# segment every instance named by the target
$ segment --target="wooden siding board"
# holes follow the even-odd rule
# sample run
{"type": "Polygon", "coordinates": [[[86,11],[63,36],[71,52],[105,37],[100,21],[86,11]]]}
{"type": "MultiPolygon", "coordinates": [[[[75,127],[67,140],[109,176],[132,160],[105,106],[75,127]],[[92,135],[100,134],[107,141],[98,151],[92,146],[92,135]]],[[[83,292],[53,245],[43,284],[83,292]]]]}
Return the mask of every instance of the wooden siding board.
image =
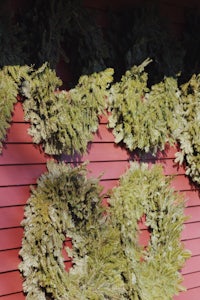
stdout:
{"type": "Polygon", "coordinates": [[[46,164],[40,164],[36,165],[14,165],[0,166],[0,180],[1,186],[12,186],[34,184],[36,183],[36,181],[40,175],[46,171],[46,164]]]}
{"type": "Polygon", "coordinates": [[[0,229],[0,250],[7,250],[19,248],[21,247],[23,235],[23,229],[20,227],[18,228],[0,229]]]}
{"type": "MultiPolygon", "coordinates": [[[[193,239],[200,238],[200,220],[197,222],[185,224],[184,228],[181,235],[181,239],[184,240],[188,240],[193,239]]],[[[200,241],[199,242],[200,244],[200,241]]]]}
{"type": "Polygon", "coordinates": [[[0,300],[25,300],[25,296],[24,293],[20,292],[16,293],[13,293],[8,295],[2,296],[0,296],[0,300]]]}
{"type": "Polygon", "coordinates": [[[24,206],[14,206],[12,207],[8,207],[0,208],[0,228],[2,229],[6,228],[19,227],[24,216],[24,206]]]}
{"type": "Polygon", "coordinates": [[[120,176],[126,171],[129,166],[129,162],[127,161],[111,161],[109,162],[97,162],[88,164],[88,166],[87,167],[90,173],[90,176],[97,177],[102,174],[102,176],[101,178],[105,180],[112,179],[119,179],[120,176]]]}
{"type": "Polygon", "coordinates": [[[10,128],[8,129],[6,143],[32,143],[32,138],[28,133],[28,129],[30,128],[30,124],[26,123],[12,123],[10,128]]]}
{"type": "Polygon", "coordinates": [[[199,220],[200,222],[200,206],[195,206],[197,207],[186,207],[185,210],[185,215],[188,216],[188,220],[186,220],[186,223],[197,223],[197,227],[198,225],[199,220]]]}
{"type": "Polygon", "coordinates": [[[186,201],[186,206],[190,206],[190,207],[194,206],[192,207],[199,206],[200,204],[200,190],[195,189],[197,190],[193,190],[185,191],[184,190],[183,195],[186,201]]]}
{"type": "Polygon", "coordinates": [[[22,281],[23,281],[19,271],[12,271],[14,272],[9,272],[0,274],[0,295],[6,295],[14,293],[21,292],[22,290],[22,281]]]}
{"type": "Polygon", "coordinates": [[[200,272],[194,272],[196,273],[185,274],[183,284],[187,289],[191,289],[199,287],[200,279],[200,272]]]}
{"type": "Polygon", "coordinates": [[[184,241],[183,242],[184,246],[185,244],[185,248],[189,250],[189,252],[190,250],[193,256],[198,256],[200,253],[200,238],[195,238],[197,239],[192,239],[184,241]]]}
{"type": "Polygon", "coordinates": [[[114,161],[125,160],[130,159],[130,155],[128,153],[125,148],[122,148],[118,146],[113,143],[94,143],[91,148],[89,150],[87,155],[83,155],[83,161],[89,160],[90,162],[97,161],[114,161]]]}
{"type": "Polygon", "coordinates": [[[185,292],[180,293],[179,295],[174,297],[174,300],[199,300],[200,296],[199,298],[200,292],[200,287],[197,288],[188,290],[185,292]]]}
{"type": "Polygon", "coordinates": [[[187,260],[185,265],[181,271],[182,275],[196,272],[199,272],[200,268],[200,255],[196,255],[198,256],[193,256],[189,259],[187,260]]]}
{"type": "Polygon", "coordinates": [[[175,190],[180,191],[184,191],[188,190],[188,191],[193,189],[195,188],[194,184],[189,181],[187,176],[185,175],[177,175],[177,177],[176,175],[172,181],[171,185],[175,190]]]}
{"type": "Polygon", "coordinates": [[[29,185],[25,185],[23,186],[14,186],[0,187],[0,207],[6,207],[11,206],[24,205],[27,201],[30,195],[30,187],[29,185]]]}
{"type": "Polygon", "coordinates": [[[0,273],[12,271],[18,270],[18,266],[21,260],[20,261],[19,254],[19,249],[11,249],[13,250],[4,251],[0,251],[0,273]]]}
{"type": "Polygon", "coordinates": [[[18,269],[18,265],[20,261],[19,252],[22,243],[23,233],[23,229],[20,225],[24,215],[24,205],[29,197],[30,195],[30,186],[31,184],[35,185],[37,179],[42,173],[46,171],[46,162],[48,158],[44,153],[40,151],[40,148],[33,145],[32,138],[26,133],[30,125],[24,121],[22,105],[21,103],[17,103],[14,108],[13,117],[10,129],[8,130],[6,142],[4,145],[3,152],[0,156],[0,262],[0,299],[5,300],[19,299],[24,300],[25,296],[22,292],[22,278],[18,269]]]}
{"type": "Polygon", "coordinates": [[[103,188],[103,191],[101,192],[106,193],[107,193],[119,184],[119,180],[111,179],[113,180],[102,180],[101,179],[100,184],[103,188]]]}
{"type": "Polygon", "coordinates": [[[114,142],[114,138],[115,139],[111,129],[108,129],[106,124],[100,124],[97,132],[94,134],[93,139],[92,141],[95,142],[102,142],[100,141],[107,142],[114,142]]]}
{"type": "Polygon", "coordinates": [[[24,120],[24,114],[22,104],[23,103],[17,102],[14,107],[12,119],[12,122],[17,122],[18,124],[18,122],[22,123],[26,122],[25,123],[27,122],[24,120]]]}
{"type": "Polygon", "coordinates": [[[30,164],[45,163],[47,160],[47,156],[42,151],[40,152],[39,148],[35,146],[32,144],[7,144],[4,148],[2,153],[0,156],[0,165],[5,165],[30,164]]]}

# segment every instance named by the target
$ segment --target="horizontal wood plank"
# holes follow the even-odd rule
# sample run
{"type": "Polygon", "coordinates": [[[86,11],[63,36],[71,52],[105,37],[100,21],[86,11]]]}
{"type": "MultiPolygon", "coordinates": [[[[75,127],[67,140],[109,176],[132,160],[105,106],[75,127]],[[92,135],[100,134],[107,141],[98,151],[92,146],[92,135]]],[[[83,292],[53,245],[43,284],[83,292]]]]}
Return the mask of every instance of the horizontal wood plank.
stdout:
{"type": "Polygon", "coordinates": [[[199,300],[200,291],[200,287],[192,289],[190,289],[185,292],[181,292],[178,296],[175,296],[173,300],[199,300]]]}
{"type": "MultiPolygon", "coordinates": [[[[2,153],[0,156],[0,165],[25,164],[30,164],[45,163],[50,157],[44,154],[44,152],[39,149],[39,147],[32,144],[7,144],[4,148],[2,153]]],[[[1,180],[0,183],[1,185],[1,180]]]]}
{"type": "Polygon", "coordinates": [[[11,249],[20,248],[22,243],[23,233],[23,228],[19,227],[20,228],[1,229],[0,232],[0,250],[4,250],[11,249]]]}
{"type": "Polygon", "coordinates": [[[100,184],[103,188],[102,194],[103,193],[108,193],[115,187],[119,185],[119,181],[117,180],[102,180],[101,179],[100,184]]]}
{"type": "Polygon", "coordinates": [[[183,193],[184,197],[186,200],[186,205],[189,206],[197,206],[199,205],[200,207],[200,190],[195,189],[197,190],[193,190],[185,191],[183,193]]]}
{"type": "Polygon", "coordinates": [[[183,166],[180,166],[174,163],[174,159],[170,158],[171,159],[155,159],[155,161],[154,162],[150,161],[149,164],[150,168],[151,167],[156,164],[158,164],[162,166],[164,175],[183,175],[185,174],[185,170],[183,166]]]}
{"type": "Polygon", "coordinates": [[[185,265],[181,271],[182,275],[196,272],[199,272],[200,268],[200,255],[196,256],[193,256],[186,261],[185,265]]]}
{"type": "Polygon", "coordinates": [[[199,222],[192,223],[188,223],[184,225],[184,228],[181,235],[181,239],[184,240],[200,238],[200,215],[199,218],[199,222]]]}
{"type": "Polygon", "coordinates": [[[23,282],[21,275],[19,271],[15,271],[11,272],[5,273],[0,274],[0,295],[6,295],[14,293],[21,292],[22,290],[22,280],[23,282]]]}
{"type": "Polygon", "coordinates": [[[83,155],[82,159],[84,160],[82,161],[86,161],[88,160],[92,162],[95,161],[121,161],[130,159],[130,157],[128,153],[125,148],[121,148],[121,147],[113,143],[93,143],[90,149],[89,150],[87,155],[83,155]]]}
{"type": "MultiPolygon", "coordinates": [[[[0,187],[0,207],[22,205],[24,205],[27,201],[30,195],[30,186],[28,185],[24,186],[14,186],[4,187],[0,187]]],[[[0,181],[1,183],[1,179],[0,181]]]]}
{"type": "Polygon", "coordinates": [[[190,252],[191,250],[192,256],[196,256],[200,255],[200,238],[196,238],[198,239],[194,239],[183,241],[183,245],[184,243],[186,250],[187,248],[190,252]]]}
{"type": "MultiPolygon", "coordinates": [[[[199,222],[200,220],[200,206],[195,206],[197,207],[186,207],[185,210],[185,215],[188,216],[188,220],[186,220],[186,223],[192,223],[199,222]]],[[[200,224],[198,223],[195,225],[197,226],[200,224]]]]}
{"type": "Polygon", "coordinates": [[[108,122],[108,118],[107,114],[103,114],[99,116],[99,123],[102,124],[107,124],[108,122]]]}
{"type": "Polygon", "coordinates": [[[90,176],[97,177],[101,174],[102,174],[102,177],[101,178],[105,180],[110,179],[117,179],[126,171],[129,166],[129,162],[127,161],[119,161],[115,162],[115,161],[113,162],[96,162],[88,164],[87,169],[91,172],[90,175],[90,176]]]}
{"type": "Polygon", "coordinates": [[[17,102],[14,106],[13,114],[12,118],[12,122],[25,122],[24,117],[24,113],[23,109],[22,104],[21,102],[17,102]]]}
{"type": "Polygon", "coordinates": [[[0,268],[0,273],[11,271],[13,271],[18,270],[19,262],[20,264],[21,260],[19,257],[19,250],[17,249],[12,250],[0,251],[0,262],[1,260],[0,268]]]}
{"type": "Polygon", "coordinates": [[[99,124],[99,126],[97,132],[94,134],[92,142],[114,142],[114,138],[115,140],[113,133],[112,134],[112,129],[109,129],[106,124],[99,124]]]}
{"type": "Polygon", "coordinates": [[[192,190],[195,189],[195,185],[189,181],[189,178],[185,175],[177,175],[177,177],[176,175],[172,181],[171,185],[175,190],[180,191],[192,190]]]}
{"type": "Polygon", "coordinates": [[[0,166],[0,185],[3,186],[22,185],[35,184],[39,176],[46,171],[46,164],[39,164],[37,165],[18,165],[0,166]]]}
{"type": "Polygon", "coordinates": [[[7,132],[7,136],[6,143],[32,143],[32,138],[28,133],[28,129],[30,128],[30,124],[28,123],[12,123],[10,128],[9,128],[7,132]]]}
{"type": "Polygon", "coordinates": [[[187,288],[188,289],[200,287],[200,271],[198,272],[187,274],[185,274],[184,277],[183,286],[187,288]]]}
{"type": "Polygon", "coordinates": [[[13,293],[8,295],[2,296],[0,298],[2,300],[25,300],[25,296],[23,292],[16,292],[18,293],[13,293]]]}
{"type": "Polygon", "coordinates": [[[6,228],[19,227],[24,217],[24,206],[14,206],[12,207],[8,207],[0,208],[0,227],[1,229],[6,228]]]}
{"type": "MultiPolygon", "coordinates": [[[[130,165],[128,160],[123,160],[125,161],[114,161],[90,162],[88,165],[88,169],[93,172],[92,173],[93,176],[98,176],[102,171],[104,174],[102,178],[103,179],[117,179],[128,169],[130,165]]],[[[191,189],[191,186],[188,179],[185,175],[176,175],[173,179],[171,185],[177,190],[191,189]]],[[[162,171],[165,173],[169,173],[164,170],[162,171]]],[[[165,174],[168,175],[173,175],[171,174],[165,174]]],[[[175,171],[172,173],[175,174],[175,171]]]]}

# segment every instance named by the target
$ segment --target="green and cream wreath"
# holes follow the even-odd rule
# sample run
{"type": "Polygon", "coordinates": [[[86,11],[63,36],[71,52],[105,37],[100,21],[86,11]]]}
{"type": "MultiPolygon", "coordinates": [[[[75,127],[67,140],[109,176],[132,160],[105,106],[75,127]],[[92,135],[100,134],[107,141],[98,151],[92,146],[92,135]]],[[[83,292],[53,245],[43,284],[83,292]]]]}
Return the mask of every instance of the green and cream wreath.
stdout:
{"type": "Polygon", "coordinates": [[[20,265],[20,269],[25,278],[24,290],[27,294],[27,300],[65,299],[74,300],[129,299],[151,300],[160,299],[169,300],[183,288],[179,285],[182,279],[179,271],[189,255],[179,240],[185,218],[183,213],[184,201],[169,186],[169,179],[164,176],[160,166],[155,166],[149,170],[147,165],[133,163],[125,175],[121,178],[119,187],[115,188],[111,196],[109,209],[102,207],[100,194],[102,190],[97,179],[87,178],[87,173],[84,165],[74,168],[62,163],[49,162],[47,173],[41,176],[36,189],[32,189],[32,194],[26,206],[23,224],[25,232],[22,247],[20,254],[23,260],[20,265]],[[150,242],[145,250],[138,243],[138,229],[137,222],[144,214],[146,218],[146,224],[151,232],[150,242]],[[73,257],[73,267],[66,273],[62,253],[62,247],[66,236],[72,237],[73,249],[67,249],[69,255],[73,257]]]}

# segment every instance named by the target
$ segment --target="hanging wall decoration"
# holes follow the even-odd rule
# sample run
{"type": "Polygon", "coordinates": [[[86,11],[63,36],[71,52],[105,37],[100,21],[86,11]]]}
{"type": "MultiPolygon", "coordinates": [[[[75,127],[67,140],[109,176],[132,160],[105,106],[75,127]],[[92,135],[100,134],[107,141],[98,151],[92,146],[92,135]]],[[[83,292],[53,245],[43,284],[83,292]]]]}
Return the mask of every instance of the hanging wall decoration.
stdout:
{"type": "Polygon", "coordinates": [[[25,279],[23,286],[24,290],[27,294],[26,300],[41,300],[52,299],[61,300],[66,299],[71,300],[90,299],[127,299],[123,297],[125,291],[122,273],[123,259],[123,254],[120,248],[120,244],[119,233],[117,229],[109,225],[106,221],[105,210],[102,206],[102,196],[100,196],[102,188],[99,184],[99,179],[92,178],[88,179],[86,169],[84,165],[74,168],[64,163],[56,163],[50,160],[48,164],[48,172],[42,175],[37,184],[37,188],[32,190],[32,194],[28,201],[25,211],[25,218],[22,224],[24,227],[24,236],[20,253],[23,260],[20,265],[20,269],[25,279]],[[67,249],[68,254],[73,257],[73,267],[66,273],[62,253],[63,243],[66,236],[71,237],[73,244],[73,249],[67,249]]]}
{"type": "Polygon", "coordinates": [[[110,208],[103,207],[101,193],[102,189],[99,184],[99,179],[87,178],[87,173],[84,165],[74,168],[62,163],[57,164],[51,160],[48,164],[48,172],[38,180],[36,189],[32,189],[32,194],[28,201],[25,211],[25,218],[22,224],[24,228],[24,237],[20,254],[22,258],[20,269],[25,278],[24,285],[24,290],[27,294],[27,300],[66,299],[72,300],[111,299],[120,299],[128,300],[132,299],[153,300],[160,297],[164,300],[169,300],[182,289],[180,285],[182,278],[179,272],[189,254],[180,242],[180,236],[185,218],[183,213],[184,201],[169,186],[169,180],[163,175],[161,167],[155,166],[149,171],[147,165],[132,164],[131,167],[121,179],[120,186],[114,189],[110,201],[110,208]],[[137,222],[144,214],[146,218],[146,224],[151,232],[150,242],[145,250],[138,243],[138,229],[137,222]],[[73,267],[66,273],[62,253],[63,243],[66,236],[72,237],[73,249],[67,248],[68,255],[73,257],[73,267]]]}
{"type": "Polygon", "coordinates": [[[30,81],[26,81],[23,90],[26,99],[24,102],[25,119],[30,121],[31,125],[29,132],[33,137],[33,141],[37,144],[41,143],[46,154],[57,155],[65,153],[70,154],[86,152],[88,142],[92,140],[93,134],[97,130],[99,121],[98,117],[103,114],[106,107],[106,100],[109,86],[113,79],[113,69],[107,69],[99,73],[94,73],[89,76],[85,75],[80,77],[79,81],[75,88],[68,91],[62,91],[56,90],[62,85],[61,81],[56,75],[55,71],[52,70],[45,64],[35,72],[32,73],[30,81]]]}
{"type": "Polygon", "coordinates": [[[180,94],[176,79],[166,77],[162,82],[154,85],[150,88],[147,87],[148,74],[144,71],[145,67],[152,61],[148,59],[138,66],[134,66],[129,70],[122,77],[121,81],[116,83],[111,87],[109,101],[110,106],[109,107],[111,114],[109,117],[109,121],[108,126],[113,129],[116,143],[123,142],[130,151],[139,150],[156,154],[158,150],[163,150],[167,142],[174,144],[176,140],[177,129],[181,120],[178,113],[179,109],[179,102],[180,94]]]}
{"type": "Polygon", "coordinates": [[[0,71],[1,81],[1,135],[0,140],[2,149],[2,143],[6,136],[6,131],[9,125],[14,104],[18,94],[22,95],[25,114],[25,119],[30,121],[31,125],[29,132],[33,137],[33,141],[37,144],[41,143],[46,154],[59,155],[64,153],[71,154],[77,153],[82,154],[87,151],[88,142],[92,140],[93,134],[98,129],[99,117],[108,108],[109,113],[108,127],[112,128],[116,143],[123,142],[130,151],[150,152],[156,156],[157,150],[164,150],[166,143],[173,144],[180,142],[181,152],[176,154],[176,162],[186,163],[186,173],[195,182],[199,184],[199,123],[199,75],[194,75],[191,80],[179,87],[176,79],[167,77],[161,82],[152,86],[151,88],[147,87],[148,76],[144,69],[151,61],[147,59],[139,66],[135,66],[124,75],[121,80],[110,87],[113,79],[113,69],[107,69],[99,73],[95,73],[89,76],[81,76],[76,87],[68,91],[58,90],[62,83],[54,71],[49,68],[47,64],[35,70],[27,66],[13,66],[5,67],[0,71]]]}
{"type": "Polygon", "coordinates": [[[158,299],[169,300],[183,288],[180,285],[182,280],[179,271],[183,266],[189,254],[184,248],[180,241],[180,238],[185,218],[184,213],[184,202],[180,195],[174,192],[170,185],[171,179],[163,175],[162,166],[156,165],[149,169],[148,164],[144,164],[132,163],[129,170],[121,177],[119,186],[113,189],[109,202],[110,206],[110,216],[113,222],[113,225],[119,229],[120,233],[121,246],[127,260],[127,268],[123,274],[126,282],[127,299],[153,300],[158,299]],[[141,247],[138,242],[139,235],[138,226],[138,221],[145,216],[145,223],[150,233],[150,239],[146,248],[141,247]]]}

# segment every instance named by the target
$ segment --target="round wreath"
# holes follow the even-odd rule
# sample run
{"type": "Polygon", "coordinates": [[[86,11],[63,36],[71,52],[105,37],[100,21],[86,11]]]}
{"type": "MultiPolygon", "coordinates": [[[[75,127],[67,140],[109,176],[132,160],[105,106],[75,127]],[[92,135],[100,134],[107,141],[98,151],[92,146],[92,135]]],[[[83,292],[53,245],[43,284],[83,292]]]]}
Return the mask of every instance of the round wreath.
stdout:
{"type": "Polygon", "coordinates": [[[180,237],[185,217],[183,212],[184,202],[182,198],[170,188],[169,184],[171,179],[164,176],[160,165],[155,165],[152,169],[148,169],[148,164],[142,164],[132,163],[129,170],[121,178],[120,185],[114,189],[110,201],[110,215],[114,226],[118,228],[120,232],[121,248],[122,246],[127,262],[127,268],[124,274],[127,284],[126,290],[128,291],[127,299],[135,299],[150,300],[161,299],[166,300],[170,299],[180,291],[181,274],[179,272],[183,265],[189,253],[185,251],[180,241],[180,237]],[[140,247],[138,241],[138,222],[142,217],[146,218],[145,224],[150,232],[150,239],[146,248],[140,247]]]}
{"type": "Polygon", "coordinates": [[[25,211],[25,219],[23,223],[25,230],[22,249],[20,253],[23,259],[20,268],[25,278],[24,290],[27,294],[27,300],[38,300],[53,299],[60,300],[67,299],[71,300],[132,299],[150,300],[159,299],[169,299],[180,290],[181,275],[177,272],[183,265],[188,254],[179,241],[184,219],[183,210],[183,201],[169,187],[169,180],[165,178],[160,167],[156,166],[151,170],[147,170],[147,165],[132,164],[130,170],[122,177],[120,186],[114,190],[110,203],[111,207],[105,215],[106,209],[101,206],[101,188],[97,179],[87,179],[85,165],[73,169],[63,163],[57,164],[53,162],[48,162],[48,172],[39,179],[37,189],[33,189],[25,211]],[[144,213],[146,217],[146,224],[151,230],[151,239],[146,251],[140,247],[137,240],[138,229],[137,222],[144,213]],[[66,235],[72,238],[73,244],[73,250],[67,249],[69,255],[73,257],[73,265],[68,274],[65,270],[62,254],[62,248],[66,235]]]}
{"type": "Polygon", "coordinates": [[[60,300],[67,299],[71,300],[90,299],[123,299],[124,285],[121,267],[122,261],[120,258],[122,253],[120,249],[118,230],[110,226],[109,229],[103,212],[104,210],[101,204],[102,200],[100,196],[102,188],[99,184],[98,179],[87,179],[85,165],[73,168],[63,163],[57,164],[51,161],[48,164],[48,172],[39,178],[37,189],[33,189],[25,210],[25,217],[23,224],[25,231],[22,246],[20,253],[23,259],[20,265],[20,269],[25,277],[24,290],[27,294],[27,300],[36,300],[53,299],[60,300]],[[73,266],[68,274],[65,270],[62,254],[63,243],[66,236],[72,237],[73,245],[73,250],[67,249],[69,255],[73,257],[73,266]]]}

